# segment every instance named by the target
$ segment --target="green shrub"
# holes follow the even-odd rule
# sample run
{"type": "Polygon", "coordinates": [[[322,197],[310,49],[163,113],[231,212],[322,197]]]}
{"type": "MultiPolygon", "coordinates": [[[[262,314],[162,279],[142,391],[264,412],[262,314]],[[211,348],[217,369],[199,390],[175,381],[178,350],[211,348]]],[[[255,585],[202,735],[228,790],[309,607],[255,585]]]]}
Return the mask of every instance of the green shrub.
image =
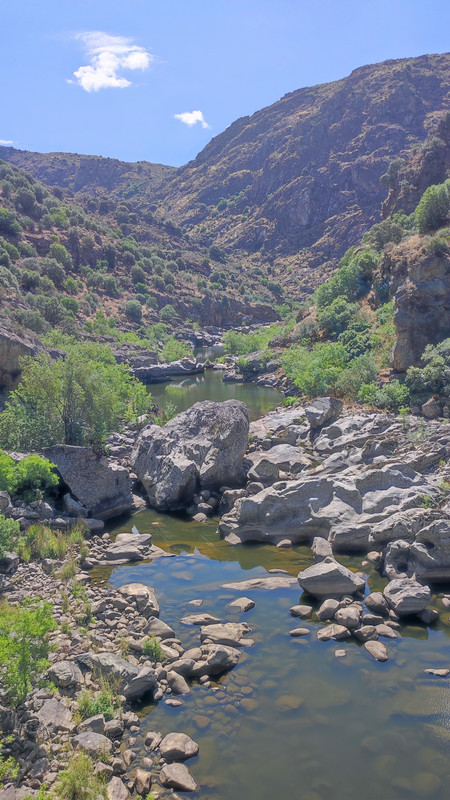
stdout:
{"type": "Polygon", "coordinates": [[[185,342],[180,341],[171,336],[165,343],[159,355],[159,360],[164,363],[176,361],[184,357],[192,354],[192,349],[190,345],[185,342]]]}
{"type": "Polygon", "coordinates": [[[160,311],[160,318],[165,322],[174,322],[178,318],[178,314],[172,304],[166,304],[160,311]]]}
{"type": "Polygon", "coordinates": [[[18,521],[4,517],[4,515],[0,514],[0,558],[3,558],[5,552],[11,550],[13,544],[20,533],[20,525],[18,521]]]}
{"type": "Polygon", "coordinates": [[[52,607],[50,603],[36,600],[23,600],[21,606],[13,606],[5,602],[0,605],[0,664],[4,666],[3,682],[12,705],[17,705],[23,701],[34,684],[38,676],[47,668],[49,663],[47,659],[50,648],[49,641],[49,633],[57,627],[52,615],[52,607]]]}
{"type": "Polygon", "coordinates": [[[358,304],[348,302],[345,297],[339,296],[328,305],[323,308],[318,314],[318,319],[319,325],[327,337],[335,337],[346,329],[358,310],[358,304]]]}
{"type": "Polygon", "coordinates": [[[140,386],[124,365],[118,365],[109,347],[93,343],[73,344],[65,345],[66,355],[65,359],[52,359],[44,353],[32,358],[25,358],[22,363],[22,378],[18,389],[10,394],[5,409],[0,415],[0,445],[9,449],[38,449],[43,446],[61,443],[100,447],[109,432],[116,429],[126,417],[129,406],[140,386]]]}
{"type": "Polygon", "coordinates": [[[407,371],[405,382],[410,392],[413,402],[421,404],[427,400],[433,394],[438,394],[450,399],[450,337],[437,345],[428,345],[425,349],[421,359],[424,367],[410,367],[407,371]]]}
{"type": "Polygon", "coordinates": [[[99,694],[94,698],[89,690],[84,690],[80,695],[78,702],[78,711],[82,719],[86,719],[99,714],[103,714],[106,721],[114,719],[115,708],[118,702],[114,692],[108,687],[104,686],[99,694]]]}
{"type": "Polygon", "coordinates": [[[69,541],[69,537],[58,531],[54,531],[45,525],[36,523],[30,526],[23,535],[18,538],[15,547],[18,554],[26,563],[33,559],[41,559],[48,558],[57,559],[64,558],[67,552],[69,541]]]}
{"type": "Polygon", "coordinates": [[[371,382],[375,380],[377,376],[377,370],[374,356],[369,353],[364,353],[350,360],[347,367],[342,372],[336,382],[336,392],[350,399],[356,399],[363,385],[371,382]]]}
{"type": "Polygon", "coordinates": [[[428,255],[432,255],[440,257],[447,255],[450,249],[448,240],[442,236],[432,236],[426,245],[426,251],[428,255]]]}
{"type": "Polygon", "coordinates": [[[128,300],[125,305],[125,313],[127,317],[131,322],[140,323],[142,319],[142,311],[141,304],[136,300],[128,300]]]}
{"type": "Polygon", "coordinates": [[[155,636],[151,636],[143,645],[143,655],[147,656],[154,662],[162,662],[165,657],[159,640],[155,636]]]}
{"type": "Polygon", "coordinates": [[[16,236],[20,233],[22,229],[14,213],[5,208],[0,208],[0,233],[5,234],[12,236],[16,236]]]}
{"type": "Polygon", "coordinates": [[[20,766],[12,756],[6,757],[3,754],[5,743],[9,743],[13,740],[9,736],[6,740],[0,741],[0,789],[2,789],[6,781],[11,781],[16,779],[19,772],[20,766]]]}
{"type": "Polygon", "coordinates": [[[367,293],[371,284],[373,271],[378,262],[379,254],[367,247],[356,252],[351,247],[340,261],[338,271],[327,281],[317,288],[314,299],[318,309],[322,309],[331,304],[333,300],[340,296],[350,301],[355,300],[367,293]]]}
{"type": "Polygon", "coordinates": [[[91,759],[88,755],[81,753],[77,753],[72,756],[66,769],[60,772],[56,785],[57,796],[58,800],[98,800],[99,797],[106,797],[106,791],[104,783],[94,772],[94,765],[91,759]]]}
{"type": "Polygon", "coordinates": [[[426,233],[431,230],[435,230],[446,224],[450,208],[450,179],[444,183],[428,187],[422,196],[415,211],[419,233],[426,233]]]}
{"type": "Polygon", "coordinates": [[[330,394],[335,392],[339,377],[346,367],[350,359],[347,349],[340,342],[316,343],[311,350],[301,345],[294,346],[285,352],[282,362],[286,373],[304,394],[310,397],[330,394]]]}
{"type": "Polygon", "coordinates": [[[409,399],[409,392],[408,387],[396,380],[380,385],[374,382],[362,385],[358,395],[358,399],[365,404],[383,409],[387,409],[391,411],[396,411],[405,406],[409,399]]]}

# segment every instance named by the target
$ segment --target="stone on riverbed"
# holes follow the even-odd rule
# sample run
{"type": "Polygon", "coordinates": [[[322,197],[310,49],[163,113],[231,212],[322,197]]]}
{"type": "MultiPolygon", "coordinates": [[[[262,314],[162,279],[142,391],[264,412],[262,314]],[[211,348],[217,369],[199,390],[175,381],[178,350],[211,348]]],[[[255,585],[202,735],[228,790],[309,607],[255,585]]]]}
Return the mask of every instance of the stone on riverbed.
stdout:
{"type": "Polygon", "coordinates": [[[345,626],[334,623],[320,629],[317,633],[317,639],[320,641],[326,641],[333,640],[340,641],[347,638],[351,636],[350,632],[345,626]]]}
{"type": "Polygon", "coordinates": [[[196,625],[205,626],[210,625],[222,622],[219,618],[207,613],[200,613],[196,614],[191,614],[185,616],[180,620],[182,624],[189,625],[196,625]]]}
{"type": "Polygon", "coordinates": [[[123,783],[119,777],[113,776],[107,786],[107,796],[108,800],[128,800],[132,797],[128,789],[123,783]]]}
{"type": "Polygon", "coordinates": [[[62,688],[67,688],[75,686],[80,686],[83,682],[83,677],[80,669],[73,661],[58,661],[49,668],[48,673],[49,679],[62,688]]]}
{"type": "Polygon", "coordinates": [[[312,612],[312,606],[300,604],[292,606],[289,610],[289,613],[294,617],[306,618],[310,616],[312,612]]]}
{"type": "Polygon", "coordinates": [[[431,592],[429,587],[423,585],[414,580],[406,579],[396,579],[387,584],[383,592],[383,594],[389,606],[400,616],[404,616],[413,614],[417,614],[424,611],[431,598],[431,592]]]}
{"type": "Polygon", "coordinates": [[[119,592],[127,601],[130,605],[134,605],[140,614],[146,618],[155,617],[159,617],[160,609],[154,590],[141,583],[132,583],[119,588],[119,592]]]}
{"type": "Polygon", "coordinates": [[[73,740],[73,746],[77,749],[83,749],[90,757],[96,757],[111,753],[112,747],[111,741],[104,735],[90,731],[86,731],[75,736],[73,740]]]}
{"type": "Polygon", "coordinates": [[[162,769],[160,775],[160,779],[163,786],[183,791],[196,791],[198,787],[197,783],[185,764],[175,763],[170,764],[165,764],[162,769]]]}
{"type": "Polygon", "coordinates": [[[249,410],[245,404],[234,400],[229,400],[222,403],[207,401],[197,403],[171,420],[162,427],[151,425],[144,428],[132,452],[131,461],[137,476],[144,486],[151,505],[161,510],[175,510],[185,508],[192,504],[194,496],[199,489],[218,489],[222,486],[239,487],[244,483],[243,458],[246,449],[249,426],[249,410]]]}
{"type": "Polygon", "coordinates": [[[168,761],[183,761],[196,755],[199,751],[199,745],[187,735],[183,733],[169,733],[162,741],[160,747],[161,756],[168,761]]]}
{"type": "Polygon", "coordinates": [[[231,608],[236,608],[243,612],[246,612],[255,607],[255,602],[247,597],[241,597],[234,600],[227,605],[231,608]]]}
{"type": "Polygon", "coordinates": [[[382,662],[388,661],[388,652],[386,646],[382,643],[378,641],[371,640],[364,642],[364,647],[375,660],[382,662]]]}
{"type": "Polygon", "coordinates": [[[319,598],[324,597],[340,597],[347,594],[353,594],[363,590],[365,585],[364,579],[360,576],[352,572],[330,557],[326,557],[323,561],[308,568],[299,573],[298,580],[300,587],[307,593],[319,598]]]}
{"type": "Polygon", "coordinates": [[[215,644],[221,644],[233,647],[239,647],[246,643],[244,639],[245,634],[251,631],[251,627],[246,623],[229,623],[208,625],[201,629],[200,636],[202,643],[206,638],[215,644]]]}
{"type": "Polygon", "coordinates": [[[286,588],[290,588],[297,584],[296,578],[286,575],[281,576],[272,576],[252,579],[224,584],[220,588],[244,591],[255,589],[263,589],[270,590],[286,588]]]}
{"type": "Polygon", "coordinates": [[[310,425],[314,429],[321,427],[326,424],[337,419],[343,408],[343,402],[335,397],[319,397],[310,406],[305,409],[305,414],[310,425]]]}

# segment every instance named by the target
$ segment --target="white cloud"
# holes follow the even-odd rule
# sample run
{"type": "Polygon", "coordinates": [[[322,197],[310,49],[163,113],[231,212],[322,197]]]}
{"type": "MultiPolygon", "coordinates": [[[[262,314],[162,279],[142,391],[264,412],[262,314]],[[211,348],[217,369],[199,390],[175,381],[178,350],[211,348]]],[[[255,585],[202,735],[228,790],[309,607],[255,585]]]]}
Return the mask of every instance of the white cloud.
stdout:
{"type": "Polygon", "coordinates": [[[6,140],[0,139],[0,146],[3,146],[8,147],[13,146],[14,143],[13,140],[6,140]]]}
{"type": "Polygon", "coordinates": [[[75,34],[73,38],[82,43],[90,63],[84,66],[80,66],[74,73],[75,82],[87,92],[95,92],[105,88],[125,88],[131,85],[131,81],[126,78],[121,74],[123,70],[147,70],[154,60],[154,56],[147,52],[143,47],[133,44],[132,40],[126,37],[110,35],[99,31],[89,31],[75,34]]]}
{"type": "Polygon", "coordinates": [[[183,123],[190,127],[194,126],[197,122],[201,123],[202,128],[206,129],[210,127],[208,123],[205,120],[202,111],[198,110],[195,110],[191,112],[185,112],[174,115],[174,118],[179,120],[183,123]]]}

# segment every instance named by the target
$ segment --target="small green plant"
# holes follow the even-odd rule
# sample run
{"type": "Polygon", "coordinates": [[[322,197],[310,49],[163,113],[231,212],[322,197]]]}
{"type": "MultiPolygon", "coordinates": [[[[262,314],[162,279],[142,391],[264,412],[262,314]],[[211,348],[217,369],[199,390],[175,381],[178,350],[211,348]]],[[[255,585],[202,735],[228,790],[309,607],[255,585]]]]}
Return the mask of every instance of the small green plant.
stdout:
{"type": "Polygon", "coordinates": [[[19,765],[12,756],[6,757],[3,755],[3,751],[5,744],[10,744],[14,739],[10,736],[0,741],[0,789],[3,787],[5,782],[13,780],[16,778],[19,772],[19,765]]]}
{"type": "Polygon", "coordinates": [[[60,627],[61,633],[65,635],[69,635],[71,630],[71,627],[69,622],[65,620],[63,622],[62,620],[60,627]]]}
{"type": "Polygon", "coordinates": [[[20,557],[26,562],[28,562],[33,559],[55,558],[62,558],[66,555],[68,546],[68,537],[58,531],[54,531],[46,525],[36,523],[32,525],[27,529],[26,533],[17,540],[16,549],[20,557]]]}
{"type": "Polygon", "coordinates": [[[59,800],[97,800],[98,796],[105,797],[105,784],[99,777],[94,774],[94,765],[91,759],[85,754],[76,754],[72,756],[66,769],[61,772],[56,785],[57,796],[59,800]]]}
{"type": "Polygon", "coordinates": [[[70,555],[67,561],[64,563],[59,571],[58,576],[61,581],[67,581],[73,578],[76,574],[78,570],[78,566],[72,554],[70,555]]]}
{"type": "Polygon", "coordinates": [[[11,494],[18,494],[21,499],[28,503],[38,499],[47,491],[57,486],[59,482],[57,475],[52,471],[55,465],[48,460],[34,454],[28,456],[15,463],[11,457],[0,450],[0,490],[6,491],[11,494]]]}
{"type": "Polygon", "coordinates": [[[121,636],[119,640],[119,651],[122,658],[126,658],[128,656],[130,649],[130,644],[127,639],[123,636],[121,636]]]}
{"type": "Polygon", "coordinates": [[[433,499],[430,495],[424,495],[419,498],[420,500],[420,507],[426,509],[434,508],[436,505],[435,501],[433,499]]]}
{"type": "Polygon", "coordinates": [[[160,662],[164,660],[164,654],[159,640],[156,636],[152,636],[143,644],[143,655],[148,656],[154,662],[160,662]]]}
{"type": "Polygon", "coordinates": [[[36,600],[24,600],[21,607],[13,606],[6,602],[2,603],[0,607],[0,664],[5,667],[3,682],[12,704],[17,705],[23,701],[32,687],[38,675],[46,669],[48,665],[47,657],[50,649],[49,633],[57,627],[52,615],[53,608],[50,603],[36,600]]]}
{"type": "Polygon", "coordinates": [[[18,521],[5,518],[4,515],[0,514],[0,558],[2,558],[5,552],[9,550],[13,542],[20,533],[20,525],[18,521]]]}
{"type": "Polygon", "coordinates": [[[82,720],[99,714],[103,714],[106,721],[113,720],[116,708],[120,707],[120,701],[118,698],[118,693],[111,683],[104,678],[100,678],[100,684],[101,690],[99,694],[94,697],[91,691],[86,689],[81,692],[78,702],[78,713],[82,720]]]}
{"type": "Polygon", "coordinates": [[[405,432],[409,430],[409,415],[410,409],[407,407],[403,406],[399,408],[399,415],[401,420],[402,428],[405,432]]]}

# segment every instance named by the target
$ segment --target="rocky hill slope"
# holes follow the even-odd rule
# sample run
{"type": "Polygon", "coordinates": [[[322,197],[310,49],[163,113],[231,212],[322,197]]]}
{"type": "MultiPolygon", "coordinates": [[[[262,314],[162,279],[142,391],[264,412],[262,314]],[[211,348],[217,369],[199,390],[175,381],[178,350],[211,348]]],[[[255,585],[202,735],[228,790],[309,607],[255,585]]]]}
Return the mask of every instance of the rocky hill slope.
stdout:
{"type": "Polygon", "coordinates": [[[349,246],[358,242],[366,229],[380,218],[380,207],[387,189],[379,182],[390,162],[424,140],[448,106],[450,83],[450,54],[443,54],[393,61],[362,67],[343,80],[295,91],[269,107],[236,121],[224,132],[213,139],[194,161],[179,170],[169,183],[165,182],[158,191],[161,213],[187,228],[195,238],[213,234],[223,246],[263,252],[265,256],[285,264],[289,255],[296,279],[291,289],[312,283],[310,270],[315,267],[321,280],[349,246]]]}

